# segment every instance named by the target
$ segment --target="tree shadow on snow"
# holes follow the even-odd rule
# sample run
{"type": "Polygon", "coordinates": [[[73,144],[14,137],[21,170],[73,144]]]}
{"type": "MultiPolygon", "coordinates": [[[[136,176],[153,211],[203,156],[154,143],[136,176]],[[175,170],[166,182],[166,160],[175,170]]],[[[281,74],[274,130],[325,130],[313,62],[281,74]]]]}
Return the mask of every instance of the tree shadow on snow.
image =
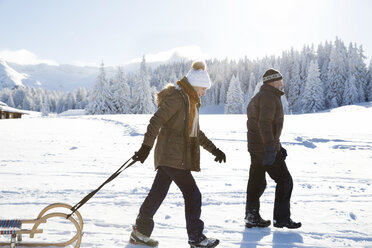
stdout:
{"type": "Polygon", "coordinates": [[[272,248],[287,248],[298,247],[299,242],[300,243],[303,243],[303,239],[301,235],[297,233],[293,232],[286,232],[278,231],[274,231],[273,234],[273,241],[272,239],[273,244],[272,248]]]}
{"type": "Polygon", "coordinates": [[[243,233],[243,238],[241,243],[240,248],[255,248],[260,246],[259,243],[260,240],[264,237],[270,235],[271,232],[269,228],[252,228],[250,229],[246,228],[243,233]]]}

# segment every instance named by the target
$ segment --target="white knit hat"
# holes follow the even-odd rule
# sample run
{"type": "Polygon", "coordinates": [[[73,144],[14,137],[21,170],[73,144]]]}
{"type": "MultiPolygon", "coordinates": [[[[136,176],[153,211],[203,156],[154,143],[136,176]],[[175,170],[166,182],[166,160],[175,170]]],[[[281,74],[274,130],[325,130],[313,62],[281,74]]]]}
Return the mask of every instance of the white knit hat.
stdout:
{"type": "Polygon", "coordinates": [[[208,72],[202,69],[194,70],[196,69],[190,69],[186,76],[189,82],[192,86],[202,87],[206,87],[208,90],[211,86],[211,83],[210,78],[208,72]]]}

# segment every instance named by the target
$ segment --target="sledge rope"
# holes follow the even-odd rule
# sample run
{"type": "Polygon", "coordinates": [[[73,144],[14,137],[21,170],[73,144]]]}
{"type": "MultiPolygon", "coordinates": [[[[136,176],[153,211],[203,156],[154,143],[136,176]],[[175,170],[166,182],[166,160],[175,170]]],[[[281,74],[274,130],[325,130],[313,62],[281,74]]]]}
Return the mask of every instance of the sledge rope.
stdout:
{"type": "Polygon", "coordinates": [[[128,164],[129,161],[132,160],[132,157],[126,161],[118,170],[114,173],[101,185],[98,188],[87,195],[78,203],[69,210],[73,211],[65,218],[67,219],[73,215],[75,211],[76,211],[81,207],[90,199],[105,185],[117,177],[118,175],[131,166],[135,163],[137,162],[137,160],[133,160],[132,162],[128,164]]]}

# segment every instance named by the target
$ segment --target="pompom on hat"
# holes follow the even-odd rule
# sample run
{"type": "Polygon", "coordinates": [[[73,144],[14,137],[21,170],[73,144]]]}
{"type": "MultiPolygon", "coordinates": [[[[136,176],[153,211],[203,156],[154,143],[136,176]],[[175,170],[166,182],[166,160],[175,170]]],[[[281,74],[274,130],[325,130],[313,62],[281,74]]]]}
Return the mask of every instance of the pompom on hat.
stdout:
{"type": "Polygon", "coordinates": [[[200,61],[195,61],[192,65],[190,71],[187,73],[186,78],[187,78],[189,83],[193,86],[209,88],[211,87],[211,81],[208,73],[206,70],[206,66],[204,62],[200,61]]]}
{"type": "Polygon", "coordinates": [[[266,83],[278,81],[282,79],[283,79],[282,74],[278,71],[274,69],[270,68],[272,69],[268,69],[263,75],[263,79],[262,77],[263,83],[266,83]]]}

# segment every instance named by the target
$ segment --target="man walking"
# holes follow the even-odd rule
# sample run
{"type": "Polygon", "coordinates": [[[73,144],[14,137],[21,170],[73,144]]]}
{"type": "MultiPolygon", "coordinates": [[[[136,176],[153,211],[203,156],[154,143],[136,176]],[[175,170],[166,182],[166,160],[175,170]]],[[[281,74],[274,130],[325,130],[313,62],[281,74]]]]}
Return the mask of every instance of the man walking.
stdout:
{"type": "Polygon", "coordinates": [[[292,221],[290,217],[290,201],[293,185],[292,178],[287,168],[285,161],[287,154],[286,150],[281,146],[280,139],[281,132],[283,127],[284,115],[281,98],[284,93],[281,89],[283,85],[282,76],[277,70],[269,69],[263,74],[263,84],[259,91],[251,100],[247,108],[248,148],[251,158],[251,164],[247,189],[246,215],[245,218],[246,227],[266,227],[271,224],[270,220],[263,220],[259,213],[260,207],[260,203],[259,199],[265,190],[266,185],[265,172],[276,182],[276,186],[273,221],[275,227],[281,228],[285,227],[293,229],[301,227],[301,223],[292,221]]]}

